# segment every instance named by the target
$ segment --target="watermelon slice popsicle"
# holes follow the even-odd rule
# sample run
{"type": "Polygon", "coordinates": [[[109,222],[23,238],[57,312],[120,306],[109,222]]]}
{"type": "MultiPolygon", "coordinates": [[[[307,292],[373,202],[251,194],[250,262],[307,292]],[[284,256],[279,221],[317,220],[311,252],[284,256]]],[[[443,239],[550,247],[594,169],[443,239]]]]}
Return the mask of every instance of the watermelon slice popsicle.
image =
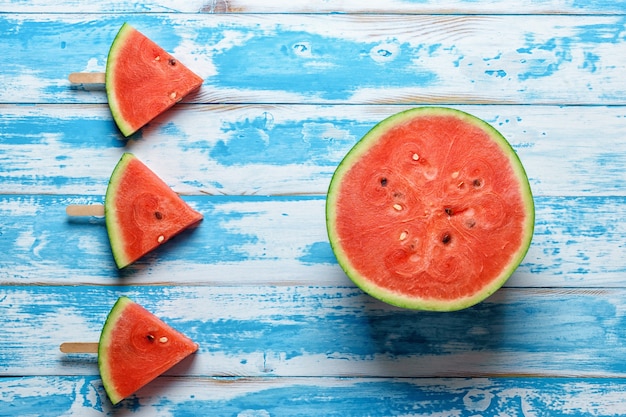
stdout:
{"type": "Polygon", "coordinates": [[[71,205],[66,207],[66,213],[70,216],[104,216],[113,255],[119,269],[126,267],[184,230],[203,220],[203,215],[192,208],[161,179],[132,153],[124,153],[114,169],[107,188],[104,205],[71,205]]]}
{"type": "Polygon", "coordinates": [[[127,23],[124,23],[114,39],[108,55],[105,73],[73,73],[69,75],[69,82],[79,84],[105,84],[109,106],[113,117],[119,129],[125,137],[130,136],[153,119],[167,110],[202,85],[203,79],[188,68],[161,47],[127,23]]]}
{"type": "Polygon", "coordinates": [[[199,346],[188,337],[171,327],[146,309],[129,298],[123,296],[118,299],[109,313],[102,330],[98,343],[64,343],[60,345],[61,352],[69,354],[76,353],[97,353],[99,370],[106,393],[113,404],[119,403],[193,353],[197,351],[199,346]]]}

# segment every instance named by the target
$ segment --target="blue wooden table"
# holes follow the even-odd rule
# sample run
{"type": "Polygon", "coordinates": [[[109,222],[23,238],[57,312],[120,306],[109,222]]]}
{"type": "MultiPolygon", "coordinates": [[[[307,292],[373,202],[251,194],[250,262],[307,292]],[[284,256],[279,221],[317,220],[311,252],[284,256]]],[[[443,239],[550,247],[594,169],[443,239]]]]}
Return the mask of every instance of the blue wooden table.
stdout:
{"type": "Polygon", "coordinates": [[[207,416],[626,416],[626,0],[481,1],[391,0],[382,2],[326,0],[148,0],[144,1],[0,0],[0,345],[0,416],[98,416],[102,415],[207,416]],[[325,195],[333,170],[352,145],[378,121],[401,110],[423,105],[443,105],[465,110],[493,124],[510,141],[527,170],[535,198],[537,228],[526,259],[501,291],[473,308],[453,313],[430,313],[402,310],[377,301],[358,290],[339,268],[327,241],[324,212],[325,195]],[[134,152],[205,218],[198,228],[180,236],[121,272],[115,267],[102,217],[68,218],[66,205],[102,203],[110,173],[123,152],[134,152]],[[102,86],[70,85],[67,74],[78,71],[104,71],[109,47],[123,21],[132,24],[206,79],[201,89],[126,141],[113,123],[102,86]],[[114,408],[104,394],[94,354],[61,354],[58,346],[65,341],[97,341],[107,313],[120,295],[129,296],[200,344],[198,352],[114,408]]]}

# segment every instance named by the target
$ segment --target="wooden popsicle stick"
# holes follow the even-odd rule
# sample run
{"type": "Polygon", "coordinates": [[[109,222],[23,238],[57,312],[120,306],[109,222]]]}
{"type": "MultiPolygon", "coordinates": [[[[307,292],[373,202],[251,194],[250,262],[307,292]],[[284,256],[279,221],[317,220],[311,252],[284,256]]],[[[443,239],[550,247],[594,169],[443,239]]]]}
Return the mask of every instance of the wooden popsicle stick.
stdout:
{"type": "Polygon", "coordinates": [[[93,72],[76,72],[69,74],[69,79],[70,83],[79,84],[105,84],[105,73],[93,72]]]}
{"type": "Polygon", "coordinates": [[[105,214],[104,209],[104,205],[98,204],[93,204],[89,205],[68,205],[66,208],[66,214],[69,216],[104,216],[105,214]]]}
{"type": "Polygon", "coordinates": [[[98,343],[94,342],[65,342],[60,345],[60,351],[64,353],[98,353],[98,343]]]}

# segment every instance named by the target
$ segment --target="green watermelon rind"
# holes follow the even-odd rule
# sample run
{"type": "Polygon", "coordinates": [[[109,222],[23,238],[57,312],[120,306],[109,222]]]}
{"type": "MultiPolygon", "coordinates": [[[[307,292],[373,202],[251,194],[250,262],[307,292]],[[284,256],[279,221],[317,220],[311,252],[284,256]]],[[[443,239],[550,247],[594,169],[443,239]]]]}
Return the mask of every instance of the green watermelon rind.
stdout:
{"type": "Polygon", "coordinates": [[[112,43],[108,54],[105,75],[105,86],[107,98],[112,116],[123,135],[127,137],[136,131],[124,118],[119,109],[118,104],[118,99],[114,88],[111,87],[115,85],[115,69],[119,52],[125,46],[127,38],[134,32],[134,28],[127,23],[124,23],[119,30],[112,43]]]}
{"type": "Polygon", "coordinates": [[[530,246],[534,230],[535,213],[533,197],[527,175],[519,157],[510,144],[500,132],[488,123],[468,113],[455,109],[444,107],[418,107],[397,113],[381,121],[365,134],[344,157],[334,172],[328,189],[326,205],[326,223],[330,244],[340,266],[349,278],[366,293],[389,304],[408,309],[434,311],[455,311],[470,307],[486,299],[504,285],[525,257],[530,246]],[[342,249],[335,231],[333,211],[336,205],[335,201],[342,183],[342,177],[381,136],[386,131],[398,123],[418,116],[427,114],[453,116],[478,127],[485,131],[500,147],[508,157],[520,187],[526,211],[528,215],[522,244],[519,251],[506,268],[492,283],[471,296],[448,301],[420,298],[408,297],[381,287],[361,275],[351,263],[349,258],[342,249]]]}
{"type": "Polygon", "coordinates": [[[106,320],[101,333],[98,346],[98,366],[104,388],[112,404],[118,404],[124,397],[117,392],[112,380],[110,370],[107,366],[109,362],[108,353],[110,344],[112,340],[111,334],[116,327],[117,322],[123,314],[126,308],[134,303],[129,297],[121,296],[116,302],[109,313],[106,320]]]}
{"type": "Polygon", "coordinates": [[[113,170],[106,190],[104,207],[105,213],[105,223],[109,237],[112,253],[117,266],[119,267],[129,265],[129,260],[125,255],[124,244],[124,240],[121,234],[121,230],[118,224],[119,222],[115,208],[115,198],[120,181],[124,174],[129,163],[137,158],[131,153],[124,153],[113,170]]]}

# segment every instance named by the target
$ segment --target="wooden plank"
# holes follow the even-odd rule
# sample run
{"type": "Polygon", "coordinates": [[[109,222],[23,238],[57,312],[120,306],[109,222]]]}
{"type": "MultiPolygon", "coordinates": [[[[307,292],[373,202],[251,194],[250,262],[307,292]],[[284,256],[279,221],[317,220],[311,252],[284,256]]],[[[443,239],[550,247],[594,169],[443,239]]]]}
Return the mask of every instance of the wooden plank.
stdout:
{"type": "MultiPolygon", "coordinates": [[[[160,117],[128,141],[122,140],[106,105],[40,105],[34,106],[0,105],[0,193],[53,193],[103,196],[112,170],[124,151],[133,152],[167,181],[177,192],[190,195],[250,195],[325,194],[331,177],[337,165],[357,140],[382,119],[413,106],[375,105],[362,106],[344,105],[181,105],[160,117]]],[[[461,106],[454,106],[482,118],[501,131],[517,152],[527,171],[534,194],[540,196],[584,195],[599,196],[625,195],[626,172],[620,162],[626,158],[626,106],[461,106]]]]}
{"type": "Polygon", "coordinates": [[[472,377],[480,376],[625,377],[626,334],[624,330],[626,289],[533,289],[505,288],[475,307],[452,313],[432,313],[403,310],[377,301],[353,287],[329,286],[133,286],[130,281],[118,287],[82,286],[8,286],[3,288],[0,303],[0,322],[4,330],[0,335],[1,376],[98,375],[96,356],[89,354],[67,355],[59,351],[60,344],[67,341],[90,342],[97,340],[107,314],[119,295],[129,296],[196,341],[200,345],[199,351],[167,373],[171,376],[294,377],[472,377]]]}
{"type": "Polygon", "coordinates": [[[165,0],[153,0],[137,3],[126,0],[120,0],[104,2],[95,2],[66,0],[54,2],[35,0],[27,3],[16,1],[8,1],[3,6],[4,12],[43,13],[160,13],[164,12],[195,13],[352,13],[451,14],[623,14],[626,4],[623,0],[611,1],[606,0],[589,2],[555,0],[538,2],[530,1],[511,2],[500,0],[491,0],[478,2],[469,0],[455,0],[443,2],[431,0],[388,0],[383,3],[373,2],[364,2],[360,0],[295,0],[288,2],[277,0],[259,2],[252,0],[189,0],[176,2],[165,0]]]}
{"type": "MultiPolygon", "coordinates": [[[[102,202],[91,197],[54,195],[0,195],[0,284],[11,285],[41,284],[62,285],[84,284],[115,285],[127,281],[140,285],[162,284],[275,285],[351,285],[337,264],[326,235],[324,197],[241,197],[183,196],[187,202],[205,216],[203,222],[122,271],[118,271],[113,262],[103,218],[70,218],[64,213],[67,203],[102,202]]],[[[518,287],[623,287],[626,274],[626,262],[622,254],[626,241],[626,224],[615,220],[616,213],[626,210],[625,197],[537,197],[536,229],[530,249],[525,259],[506,285],[518,287]]]]}
{"type": "Polygon", "coordinates": [[[210,17],[193,14],[72,15],[2,14],[0,24],[5,34],[0,40],[0,48],[5,51],[4,78],[0,103],[105,103],[107,98],[102,91],[84,91],[70,87],[67,74],[78,71],[103,71],[110,44],[122,23],[128,20],[206,79],[202,89],[188,97],[186,101],[205,103],[375,103],[382,104],[447,103],[617,105],[626,103],[626,84],[622,76],[626,69],[624,16],[595,16],[529,15],[519,16],[397,15],[217,14],[210,17]]]}
{"type": "Polygon", "coordinates": [[[96,416],[122,414],[248,416],[535,415],[611,416],[624,414],[626,333],[624,329],[626,228],[618,215],[626,208],[623,162],[626,155],[625,0],[583,2],[575,0],[505,2],[501,0],[391,0],[380,3],[357,0],[204,0],[88,1],[0,0],[0,46],[5,60],[0,75],[0,335],[0,415],[96,416]],[[498,127],[510,141],[528,170],[537,205],[537,226],[529,254],[504,289],[472,309],[447,314],[406,311],[376,301],[355,287],[340,270],[328,244],[324,222],[325,191],[334,169],[354,142],[376,123],[394,112],[421,104],[443,104],[469,111],[498,127]],[[202,223],[122,272],[114,267],[102,217],[69,218],[64,210],[69,203],[101,203],[111,170],[124,151],[134,152],[207,217],[202,223]],[[102,85],[71,86],[66,77],[72,71],[103,71],[110,42],[124,20],[134,24],[206,78],[203,88],[128,140],[123,140],[111,121],[102,85]],[[58,346],[65,341],[95,342],[108,311],[119,295],[129,295],[200,343],[201,350],[116,408],[105,397],[94,354],[62,354],[58,346]]]}
{"type": "Polygon", "coordinates": [[[96,377],[60,377],[0,378],[0,407],[11,415],[66,416],[103,416],[124,413],[141,413],[153,415],[205,415],[209,409],[212,416],[361,416],[382,416],[411,415],[428,416],[485,415],[528,416],[559,415],[584,417],[592,415],[598,417],[620,415],[623,411],[623,398],[626,391],[626,383],[621,379],[549,379],[527,378],[427,379],[310,378],[282,378],[260,379],[220,378],[203,379],[185,378],[159,378],[114,409],[106,398],[100,380],[96,377]]]}

